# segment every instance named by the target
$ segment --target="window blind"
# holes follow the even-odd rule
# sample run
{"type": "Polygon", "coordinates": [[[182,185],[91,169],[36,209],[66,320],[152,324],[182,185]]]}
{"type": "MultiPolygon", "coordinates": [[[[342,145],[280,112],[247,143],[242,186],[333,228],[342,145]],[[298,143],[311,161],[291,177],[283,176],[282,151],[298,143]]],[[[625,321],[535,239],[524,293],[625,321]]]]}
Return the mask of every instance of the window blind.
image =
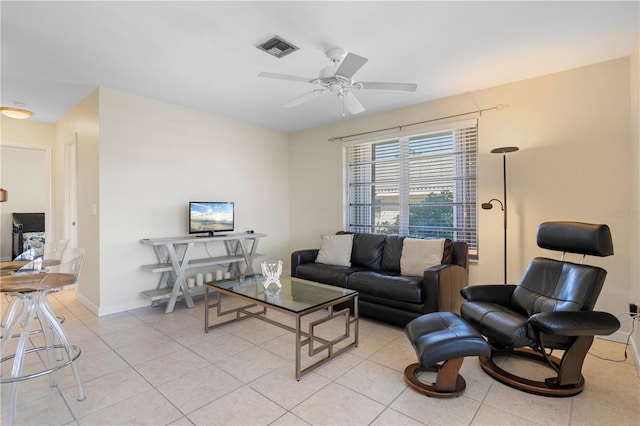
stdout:
{"type": "Polygon", "coordinates": [[[462,124],[452,124],[449,128],[425,129],[397,137],[345,146],[346,195],[348,206],[348,230],[356,232],[391,233],[427,238],[449,238],[455,241],[466,241],[473,256],[477,255],[477,208],[476,199],[477,147],[477,120],[467,120],[462,124]]]}

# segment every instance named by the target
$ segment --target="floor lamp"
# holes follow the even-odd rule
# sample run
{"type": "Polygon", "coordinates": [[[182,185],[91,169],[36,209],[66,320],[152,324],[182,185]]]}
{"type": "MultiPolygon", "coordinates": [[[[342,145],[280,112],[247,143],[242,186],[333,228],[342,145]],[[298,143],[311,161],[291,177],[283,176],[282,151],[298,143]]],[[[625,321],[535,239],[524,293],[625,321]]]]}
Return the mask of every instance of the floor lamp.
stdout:
{"type": "Polygon", "coordinates": [[[519,151],[518,147],[509,146],[511,147],[501,147],[493,149],[489,152],[503,155],[503,202],[494,198],[485,203],[482,203],[481,206],[483,209],[488,210],[493,208],[492,202],[495,201],[500,204],[503,215],[503,223],[504,229],[503,233],[504,237],[504,257],[503,261],[504,265],[504,284],[507,285],[507,197],[506,174],[506,154],[512,152],[519,151]]]}

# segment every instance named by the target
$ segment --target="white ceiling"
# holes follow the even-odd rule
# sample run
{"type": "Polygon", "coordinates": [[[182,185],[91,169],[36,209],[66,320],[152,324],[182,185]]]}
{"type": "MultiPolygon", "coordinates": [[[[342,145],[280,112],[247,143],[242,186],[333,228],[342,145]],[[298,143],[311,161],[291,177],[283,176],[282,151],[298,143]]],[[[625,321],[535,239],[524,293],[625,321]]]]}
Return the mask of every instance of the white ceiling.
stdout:
{"type": "Polygon", "coordinates": [[[102,86],[184,106],[288,132],[305,129],[343,120],[341,102],[330,93],[290,110],[280,105],[313,89],[308,83],[259,78],[259,71],[316,77],[320,69],[331,64],[323,51],[336,46],[370,59],[354,77],[361,81],[418,83],[417,92],[359,91],[355,94],[370,114],[630,55],[640,27],[640,1],[612,2],[484,2],[476,1],[422,2],[366,1],[344,2],[218,2],[214,1],[72,2],[1,1],[1,105],[11,107],[16,100],[34,112],[33,121],[55,123],[97,86],[102,86]],[[280,60],[254,47],[276,34],[301,48],[280,60]]]}

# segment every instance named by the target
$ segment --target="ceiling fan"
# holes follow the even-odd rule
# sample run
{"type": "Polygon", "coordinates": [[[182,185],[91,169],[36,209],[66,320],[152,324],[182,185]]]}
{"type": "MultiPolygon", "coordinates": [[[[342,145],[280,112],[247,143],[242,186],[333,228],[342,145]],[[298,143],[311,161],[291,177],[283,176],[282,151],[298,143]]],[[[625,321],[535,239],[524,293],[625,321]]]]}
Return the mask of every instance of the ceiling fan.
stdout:
{"type": "Polygon", "coordinates": [[[318,88],[286,103],[281,107],[288,108],[293,108],[326,93],[334,93],[343,101],[343,117],[347,109],[353,116],[366,110],[353,93],[353,90],[377,90],[414,92],[417,88],[417,84],[380,82],[364,82],[354,81],[353,76],[368,60],[368,59],[352,53],[347,53],[341,48],[332,48],[325,53],[334,65],[322,69],[317,78],[308,78],[284,74],[262,72],[257,75],[261,77],[295,81],[310,83],[318,88]]]}

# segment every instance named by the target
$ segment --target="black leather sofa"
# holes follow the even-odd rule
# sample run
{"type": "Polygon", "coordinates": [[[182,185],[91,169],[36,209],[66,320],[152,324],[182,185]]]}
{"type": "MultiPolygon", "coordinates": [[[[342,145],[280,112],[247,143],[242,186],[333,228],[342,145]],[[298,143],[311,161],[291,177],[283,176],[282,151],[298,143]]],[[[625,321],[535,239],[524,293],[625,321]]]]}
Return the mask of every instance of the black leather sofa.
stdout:
{"type": "Polygon", "coordinates": [[[462,302],[460,290],[468,284],[468,247],[466,243],[446,241],[442,264],[426,269],[422,277],[404,276],[400,274],[400,265],[404,236],[377,234],[354,233],[350,267],[323,264],[315,262],[319,249],[310,249],[294,251],[291,256],[291,276],[359,291],[359,314],[368,317],[404,327],[411,320],[429,312],[442,311],[452,311],[458,313],[462,302]]]}

